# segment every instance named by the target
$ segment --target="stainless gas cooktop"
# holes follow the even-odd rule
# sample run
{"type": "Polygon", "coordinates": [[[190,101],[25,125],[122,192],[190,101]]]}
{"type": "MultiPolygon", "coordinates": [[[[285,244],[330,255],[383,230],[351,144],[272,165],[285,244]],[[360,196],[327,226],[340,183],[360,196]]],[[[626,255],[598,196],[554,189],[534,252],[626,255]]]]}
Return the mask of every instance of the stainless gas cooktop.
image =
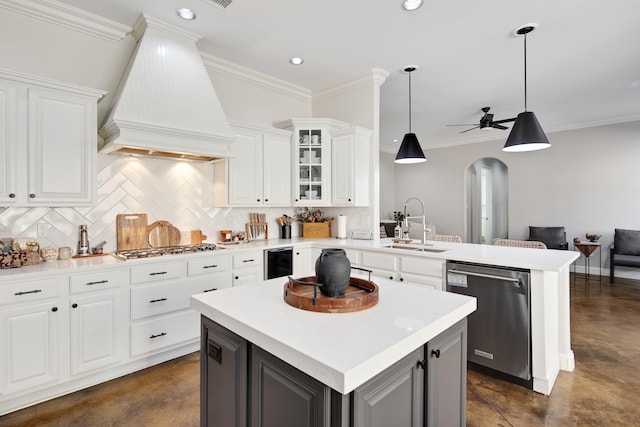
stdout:
{"type": "Polygon", "coordinates": [[[199,245],[170,246],[164,247],[146,248],[118,251],[112,254],[116,258],[124,260],[146,258],[159,256],[180,254],[197,253],[205,251],[211,251],[221,249],[212,243],[203,243],[199,245]]]}

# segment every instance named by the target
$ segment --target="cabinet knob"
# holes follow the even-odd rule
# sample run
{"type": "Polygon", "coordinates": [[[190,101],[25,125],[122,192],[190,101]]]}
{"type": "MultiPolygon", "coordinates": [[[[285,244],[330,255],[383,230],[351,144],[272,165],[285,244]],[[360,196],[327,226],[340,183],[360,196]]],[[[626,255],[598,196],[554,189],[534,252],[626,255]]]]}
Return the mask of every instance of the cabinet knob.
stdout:
{"type": "Polygon", "coordinates": [[[296,255],[300,255],[300,253],[298,252],[296,252],[296,255]]]}
{"type": "Polygon", "coordinates": [[[56,307],[54,307],[50,310],[53,312],[57,312],[58,310],[58,308],[56,307]]]}
{"type": "Polygon", "coordinates": [[[37,196],[33,193],[30,193],[29,196],[29,198],[33,199],[34,198],[37,196]]]}
{"type": "Polygon", "coordinates": [[[9,196],[9,198],[14,198],[16,197],[15,193],[10,193],[9,196]]]}
{"type": "Polygon", "coordinates": [[[431,355],[436,357],[437,358],[441,357],[440,356],[440,350],[438,349],[431,351],[431,355]]]}
{"type": "Polygon", "coordinates": [[[270,200],[266,199],[263,201],[267,202],[270,200]]]}
{"type": "Polygon", "coordinates": [[[260,202],[260,199],[257,199],[257,202],[260,202]]]}
{"type": "Polygon", "coordinates": [[[300,200],[297,198],[296,197],[295,202],[298,202],[300,200]]]}
{"type": "Polygon", "coordinates": [[[389,279],[392,280],[393,280],[393,276],[389,276],[389,279]]]}
{"type": "Polygon", "coordinates": [[[77,308],[78,306],[78,304],[77,303],[73,303],[72,306],[72,308],[77,308]]]}
{"type": "Polygon", "coordinates": [[[426,369],[426,360],[422,360],[417,362],[417,366],[423,369],[423,370],[426,369]]]}
{"type": "Polygon", "coordinates": [[[349,198],[348,201],[351,202],[352,200],[353,199],[349,198]]]}
{"type": "Polygon", "coordinates": [[[235,279],[238,280],[239,278],[239,276],[235,276],[235,279]]]}
{"type": "Polygon", "coordinates": [[[403,282],[404,280],[405,279],[401,277],[399,280],[401,281],[399,282],[403,282]]]}

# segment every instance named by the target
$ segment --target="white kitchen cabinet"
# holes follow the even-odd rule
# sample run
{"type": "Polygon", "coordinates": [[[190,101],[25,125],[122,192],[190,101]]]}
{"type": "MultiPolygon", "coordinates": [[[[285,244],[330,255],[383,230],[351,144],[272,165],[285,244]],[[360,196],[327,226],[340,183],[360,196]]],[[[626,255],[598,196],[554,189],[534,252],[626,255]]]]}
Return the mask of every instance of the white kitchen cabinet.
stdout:
{"type": "Polygon", "coordinates": [[[348,128],[348,124],[329,119],[319,118],[304,118],[300,119],[292,119],[277,123],[273,126],[292,131],[293,159],[293,206],[327,206],[331,204],[331,134],[335,131],[348,128]]]}
{"type": "Polygon", "coordinates": [[[368,269],[372,271],[371,276],[372,278],[376,277],[382,277],[391,280],[396,280],[397,276],[398,262],[398,257],[391,254],[373,251],[367,251],[365,250],[360,252],[360,267],[368,269]]]}
{"type": "Polygon", "coordinates": [[[228,206],[291,206],[291,149],[290,132],[273,130],[269,132],[259,129],[235,125],[234,130],[237,137],[232,145],[232,152],[235,157],[228,160],[228,175],[227,180],[228,206]]]}
{"type": "Polygon", "coordinates": [[[332,206],[368,206],[370,202],[371,143],[372,131],[357,126],[353,126],[345,130],[334,132],[332,138],[331,188],[332,206]]]}
{"type": "Polygon", "coordinates": [[[0,178],[0,203],[9,206],[81,206],[90,205],[94,202],[96,193],[95,170],[97,151],[97,100],[103,96],[103,92],[10,72],[2,71],[0,75],[0,119],[4,124],[0,142],[0,149],[5,154],[0,160],[3,171],[0,178]]]}
{"type": "Polygon", "coordinates": [[[293,277],[296,278],[305,277],[316,274],[314,273],[315,266],[313,265],[311,257],[312,251],[310,247],[300,248],[294,246],[293,253],[293,277]]]}
{"type": "Polygon", "coordinates": [[[126,296],[128,281],[128,275],[126,270],[121,269],[74,275],[70,276],[70,322],[71,376],[91,371],[120,362],[125,357],[126,328],[128,321],[126,307],[126,296]]]}
{"type": "Polygon", "coordinates": [[[0,396],[6,395],[36,387],[57,382],[63,374],[61,368],[67,334],[64,330],[69,326],[65,319],[67,315],[65,302],[61,300],[64,284],[64,279],[52,278],[48,279],[16,282],[1,285],[0,291],[0,396]]]}
{"type": "Polygon", "coordinates": [[[262,251],[251,251],[238,254],[234,254],[232,257],[233,273],[233,286],[239,286],[247,284],[254,284],[264,280],[263,253],[262,251]]]}
{"type": "Polygon", "coordinates": [[[383,277],[390,280],[394,280],[414,285],[425,286],[438,290],[444,290],[444,282],[445,260],[436,259],[419,256],[404,255],[400,256],[383,252],[362,250],[360,254],[360,267],[372,270],[371,277],[383,277]]]}

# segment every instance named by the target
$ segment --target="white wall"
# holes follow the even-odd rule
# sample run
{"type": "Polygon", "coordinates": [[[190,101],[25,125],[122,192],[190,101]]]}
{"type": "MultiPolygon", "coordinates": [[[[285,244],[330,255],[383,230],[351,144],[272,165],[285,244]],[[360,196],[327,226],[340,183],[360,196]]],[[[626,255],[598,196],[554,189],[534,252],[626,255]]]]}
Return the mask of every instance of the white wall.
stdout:
{"type": "Polygon", "coordinates": [[[587,231],[601,234],[603,266],[608,266],[608,247],[613,239],[614,228],[640,229],[640,121],[632,122],[547,134],[553,147],[541,151],[525,153],[506,153],[501,150],[507,135],[497,141],[429,150],[424,151],[428,162],[416,165],[395,165],[395,208],[401,207],[407,197],[416,196],[425,202],[428,221],[435,222],[438,233],[465,235],[465,170],[474,161],[483,157],[496,157],[509,167],[509,237],[517,239],[528,238],[528,225],[566,226],[568,242],[575,237],[583,238],[587,231]]]}

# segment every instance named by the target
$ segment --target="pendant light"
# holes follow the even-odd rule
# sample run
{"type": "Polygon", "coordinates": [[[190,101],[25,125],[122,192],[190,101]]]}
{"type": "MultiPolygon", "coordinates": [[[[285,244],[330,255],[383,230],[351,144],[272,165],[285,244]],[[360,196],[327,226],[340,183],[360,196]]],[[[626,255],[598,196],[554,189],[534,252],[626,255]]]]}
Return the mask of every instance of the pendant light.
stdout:
{"type": "Polygon", "coordinates": [[[532,151],[547,148],[551,146],[534,113],[527,110],[527,59],[526,48],[527,34],[534,30],[538,24],[528,24],[514,30],[514,35],[524,36],[524,103],[525,111],[518,115],[505,144],[503,151],[512,152],[517,152],[532,151]]]}
{"type": "Polygon", "coordinates": [[[408,66],[403,71],[409,74],[409,133],[405,134],[398,152],[393,163],[406,164],[420,163],[426,161],[423,151],[415,134],[411,132],[411,73],[416,70],[417,66],[408,66]]]}

